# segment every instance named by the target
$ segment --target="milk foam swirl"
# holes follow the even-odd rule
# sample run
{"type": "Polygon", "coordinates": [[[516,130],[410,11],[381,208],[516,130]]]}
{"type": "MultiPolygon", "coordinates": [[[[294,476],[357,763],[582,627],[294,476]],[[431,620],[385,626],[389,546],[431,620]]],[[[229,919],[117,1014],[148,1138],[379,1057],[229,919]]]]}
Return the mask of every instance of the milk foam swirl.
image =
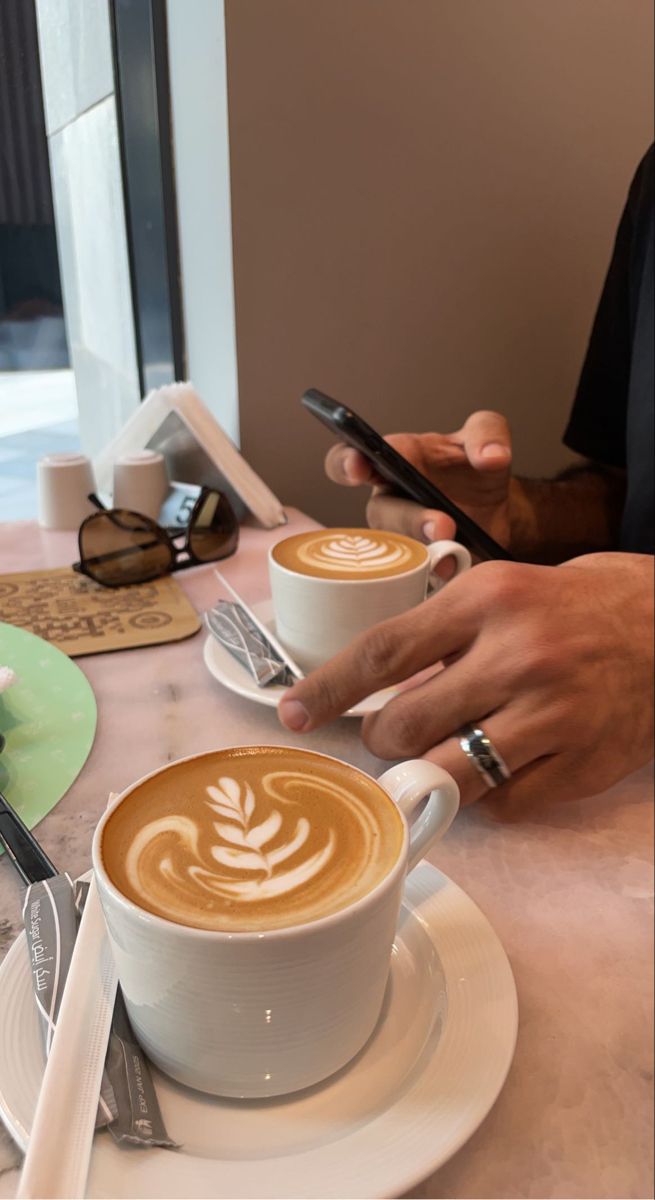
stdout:
{"type": "Polygon", "coordinates": [[[328,889],[344,868],[337,853],[338,829],[327,817],[330,803],[345,807],[351,822],[351,835],[348,840],[353,880],[366,868],[379,827],[369,807],[353,791],[339,785],[337,781],[301,771],[270,770],[255,782],[223,776],[205,789],[197,817],[175,811],[150,821],[135,832],[128,849],[123,867],[136,900],[179,921],[193,923],[206,904],[220,900],[227,903],[232,914],[237,907],[286,900],[302,911],[304,891],[312,884],[321,899],[320,876],[328,889]],[[312,796],[312,804],[302,802],[307,795],[312,796]],[[312,810],[318,819],[312,822],[312,810]]]}
{"type": "Polygon", "coordinates": [[[387,569],[401,567],[412,560],[413,554],[409,546],[386,535],[330,535],[320,534],[298,547],[297,554],[299,561],[310,568],[332,569],[342,577],[345,571],[362,575],[370,571],[378,573],[387,569]]]}

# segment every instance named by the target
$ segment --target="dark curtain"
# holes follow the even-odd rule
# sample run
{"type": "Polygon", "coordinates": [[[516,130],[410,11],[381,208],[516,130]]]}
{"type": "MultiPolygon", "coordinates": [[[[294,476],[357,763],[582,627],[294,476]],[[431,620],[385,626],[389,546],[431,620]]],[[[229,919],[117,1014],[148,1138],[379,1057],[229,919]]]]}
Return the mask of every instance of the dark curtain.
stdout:
{"type": "Polygon", "coordinates": [[[26,319],[33,315],[61,311],[61,294],[40,74],[36,15],[33,0],[0,0],[0,316],[26,319]]]}

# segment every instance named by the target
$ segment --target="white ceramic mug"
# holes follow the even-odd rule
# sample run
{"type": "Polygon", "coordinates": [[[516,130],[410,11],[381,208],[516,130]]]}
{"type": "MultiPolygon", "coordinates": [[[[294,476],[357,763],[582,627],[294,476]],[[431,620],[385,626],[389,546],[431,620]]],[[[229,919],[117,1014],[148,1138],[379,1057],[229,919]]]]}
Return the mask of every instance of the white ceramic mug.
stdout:
{"type": "MultiPolygon", "coordinates": [[[[453,778],[431,761],[415,760],[394,766],[377,781],[399,808],[404,827],[401,851],[386,875],[369,893],[343,910],[307,923],[271,931],[227,933],[181,926],[146,911],[124,896],[112,883],[103,865],[101,848],[103,829],[114,808],[145,780],[137,782],[116,799],[98,825],[93,842],[93,861],[97,884],[125,1002],[137,1038],[153,1062],[176,1080],[200,1090],[225,1096],[251,1098],[284,1094],[318,1083],[348,1063],[364,1045],[374,1029],[382,1007],[405,876],[447,829],[458,811],[459,791],[453,778]]],[[[345,770],[362,773],[344,763],[345,770]]]]}
{"type": "Polygon", "coordinates": [[[468,550],[456,541],[442,540],[426,545],[426,561],[403,573],[368,579],[334,579],[304,574],[283,566],[275,559],[272,548],[269,552],[269,572],[277,637],[304,671],[310,672],[346,647],[354,638],[377,623],[406,611],[425,599],[429,583],[437,591],[446,584],[436,573],[436,566],[450,555],[455,559],[457,576],[470,567],[472,561],[468,550]]]}
{"type": "Polygon", "coordinates": [[[169,490],[169,484],[166,464],[162,454],[151,450],[144,450],[120,457],[114,465],[113,478],[113,507],[128,509],[141,515],[146,515],[157,522],[161,508],[169,490]]]}
{"type": "Polygon", "coordinates": [[[43,456],[37,463],[38,515],[39,524],[44,528],[55,530],[77,530],[85,517],[97,511],[93,504],[88,500],[88,495],[95,492],[95,486],[92,468],[89,458],[80,453],[54,453],[43,456]]]}

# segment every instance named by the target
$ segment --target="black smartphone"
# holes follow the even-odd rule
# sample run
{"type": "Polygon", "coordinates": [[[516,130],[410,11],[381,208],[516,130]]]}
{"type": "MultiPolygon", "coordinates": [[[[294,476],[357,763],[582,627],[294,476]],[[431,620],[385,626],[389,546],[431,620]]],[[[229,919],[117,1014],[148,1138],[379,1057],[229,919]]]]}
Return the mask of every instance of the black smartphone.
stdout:
{"type": "Polygon", "coordinates": [[[406,459],[398,453],[370,426],[351,409],[315,389],[309,389],[302,396],[302,404],[341,440],[358,450],[374,467],[378,475],[388,483],[396,494],[411,499],[423,507],[441,510],[453,518],[457,527],[457,539],[480,559],[513,560],[513,556],[489,535],[422,474],[406,459]]]}

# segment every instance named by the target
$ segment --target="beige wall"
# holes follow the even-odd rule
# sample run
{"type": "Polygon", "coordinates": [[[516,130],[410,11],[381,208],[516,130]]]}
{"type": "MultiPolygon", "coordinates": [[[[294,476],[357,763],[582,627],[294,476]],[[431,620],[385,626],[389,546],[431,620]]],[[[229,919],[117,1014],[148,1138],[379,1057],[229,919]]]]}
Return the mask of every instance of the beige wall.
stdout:
{"type": "Polygon", "coordinates": [[[300,505],[325,522],[358,521],[363,502],[325,482],[321,466],[328,435],[297,407],[303,389],[314,385],[358,407],[379,429],[453,429],[475,407],[497,407],[513,421],[518,469],[546,474],[565,462],[560,441],[628,182],[652,135],[652,0],[226,0],[226,17],[241,443],[245,454],[286,502],[300,505]]]}

